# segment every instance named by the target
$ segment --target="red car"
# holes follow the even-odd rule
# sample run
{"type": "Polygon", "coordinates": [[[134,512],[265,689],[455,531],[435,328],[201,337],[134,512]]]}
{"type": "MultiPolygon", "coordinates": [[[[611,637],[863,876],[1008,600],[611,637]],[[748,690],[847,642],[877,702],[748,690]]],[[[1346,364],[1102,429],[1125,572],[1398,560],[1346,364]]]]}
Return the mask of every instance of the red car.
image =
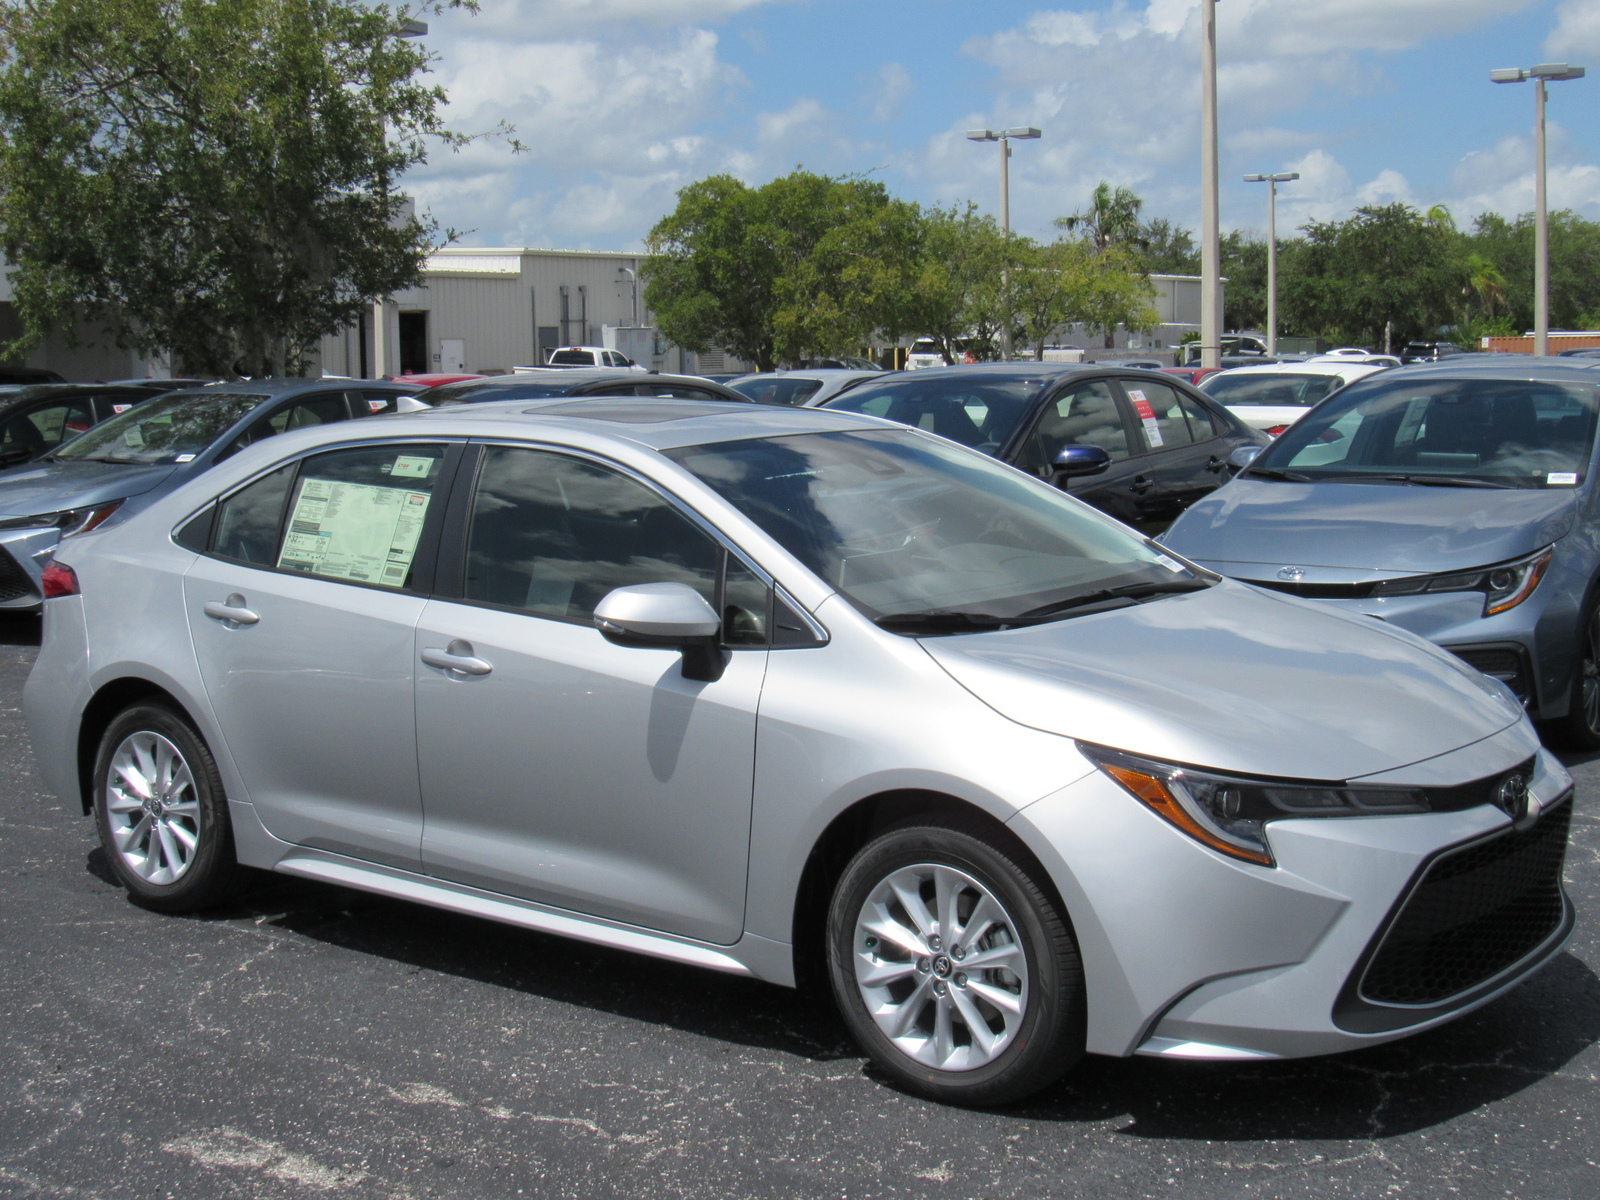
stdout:
{"type": "Polygon", "coordinates": [[[1182,367],[1165,367],[1159,369],[1164,373],[1174,374],[1192,385],[1197,386],[1201,380],[1224,368],[1204,368],[1189,366],[1182,367]]]}
{"type": "Polygon", "coordinates": [[[397,376],[385,376],[386,379],[426,388],[449,383],[485,378],[478,374],[458,372],[446,373],[428,373],[414,374],[408,373],[397,376]]]}

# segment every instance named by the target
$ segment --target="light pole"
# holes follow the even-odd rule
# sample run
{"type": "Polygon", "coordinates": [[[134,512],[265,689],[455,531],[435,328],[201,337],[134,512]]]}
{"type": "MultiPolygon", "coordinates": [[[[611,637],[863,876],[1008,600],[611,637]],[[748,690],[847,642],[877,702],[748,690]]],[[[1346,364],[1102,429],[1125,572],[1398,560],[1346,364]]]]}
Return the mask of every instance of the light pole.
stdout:
{"type": "MultiPolygon", "coordinates": [[[[379,380],[384,376],[388,355],[387,320],[388,297],[379,297],[373,303],[373,352],[372,377],[379,380]]],[[[426,22],[409,19],[401,22],[393,32],[394,36],[404,39],[418,38],[427,35],[429,28],[426,22]]]]}
{"type": "Polygon", "coordinates": [[[1542,358],[1549,353],[1549,312],[1548,219],[1546,193],[1546,82],[1578,79],[1585,75],[1585,69],[1562,63],[1540,64],[1528,69],[1513,68],[1490,71],[1491,82],[1512,83],[1534,80],[1536,84],[1535,158],[1535,268],[1534,301],[1535,310],[1534,355],[1542,358]]]}
{"type": "Polygon", "coordinates": [[[1269,186],[1269,205],[1267,235],[1267,309],[1266,352],[1268,356],[1276,356],[1277,334],[1277,270],[1275,205],[1277,183],[1298,180],[1300,175],[1296,171],[1267,175],[1256,174],[1244,176],[1244,182],[1267,182],[1269,186]]]}
{"type": "Polygon", "coordinates": [[[1201,0],[1202,67],[1202,107],[1201,360],[1202,368],[1220,367],[1222,310],[1220,258],[1218,133],[1216,67],[1216,0],[1201,0]]]}
{"type": "MultiPolygon", "coordinates": [[[[1012,153],[1009,143],[1011,139],[1028,140],[1041,138],[1041,131],[1034,127],[1015,127],[1001,131],[982,129],[968,130],[966,136],[971,141],[998,141],[1000,148],[1000,209],[1002,233],[1008,242],[1010,233],[1009,212],[1009,177],[1008,160],[1012,153]]],[[[1002,354],[1009,361],[1012,351],[1010,321],[1008,312],[1002,331],[1002,354]]]]}

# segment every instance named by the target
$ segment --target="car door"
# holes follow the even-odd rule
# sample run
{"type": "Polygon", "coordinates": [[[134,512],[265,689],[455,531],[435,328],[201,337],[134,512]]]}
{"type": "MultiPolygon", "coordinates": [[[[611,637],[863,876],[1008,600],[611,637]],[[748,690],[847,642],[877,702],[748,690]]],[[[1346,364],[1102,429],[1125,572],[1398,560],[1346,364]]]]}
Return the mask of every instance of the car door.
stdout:
{"type": "Polygon", "coordinates": [[[346,448],[312,455],[266,473],[214,506],[205,552],[189,569],[183,586],[189,626],[205,691],[257,815],[273,834],[286,841],[412,870],[419,870],[422,823],[413,704],[414,629],[426,602],[443,489],[460,449],[447,444],[403,441],[346,448]]]}
{"type": "Polygon", "coordinates": [[[1154,498],[1154,485],[1142,447],[1130,425],[1122,399],[1109,379],[1095,379],[1074,383],[1047,399],[1033,418],[1032,424],[1010,457],[1015,465],[1057,484],[1079,499],[1135,527],[1148,520],[1146,510],[1154,498]],[[1107,451],[1113,461],[1108,469],[1098,475],[1061,479],[1052,467],[1055,456],[1067,445],[1095,445],[1107,451]]]}
{"type": "Polygon", "coordinates": [[[452,508],[451,528],[460,530],[457,557],[441,559],[440,597],[427,604],[416,632],[418,745],[426,819],[422,846],[425,869],[432,875],[582,913],[721,944],[734,943],[742,933],[752,791],[756,711],[766,667],[764,586],[695,520],[651,486],[619,468],[566,453],[515,446],[485,445],[475,481],[465,481],[452,508]],[[726,670],[714,683],[685,680],[679,651],[618,646],[605,639],[592,622],[594,606],[615,586],[666,581],[688,582],[725,613],[726,670]],[[450,669],[441,654],[466,661],[465,671],[450,669]]]}
{"type": "MultiPolygon", "coordinates": [[[[1177,388],[1164,382],[1135,377],[1125,377],[1118,380],[1133,412],[1138,434],[1146,449],[1145,470],[1155,486],[1147,496],[1145,511],[1149,531],[1157,531],[1173,521],[1192,502],[1216,484],[1198,487],[1198,479],[1211,479],[1206,469],[1216,447],[1206,445],[1215,438],[1208,419],[1200,429],[1191,424],[1177,388]]],[[[1218,458],[1219,465],[1227,458],[1225,454],[1218,458]]]]}

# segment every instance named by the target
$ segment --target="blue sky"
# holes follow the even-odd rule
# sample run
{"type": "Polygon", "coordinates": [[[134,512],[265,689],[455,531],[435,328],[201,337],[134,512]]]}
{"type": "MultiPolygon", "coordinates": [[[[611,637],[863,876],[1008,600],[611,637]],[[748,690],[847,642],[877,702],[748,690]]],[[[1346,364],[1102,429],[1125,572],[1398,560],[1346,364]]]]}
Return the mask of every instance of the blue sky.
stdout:
{"type": "MultiPolygon", "coordinates": [[[[633,250],[687,182],[723,171],[757,184],[799,165],[827,174],[872,173],[899,196],[926,203],[997,202],[997,150],[964,140],[968,126],[1035,124],[1045,137],[1019,146],[1012,161],[1012,221],[1017,231],[1047,238],[1052,218],[1077,210],[1100,178],[1133,186],[1145,199],[1148,214],[1198,224],[1199,60],[1197,0],[1091,0],[1053,5],[987,0],[485,0],[477,17],[455,12],[430,17],[437,76],[451,96],[450,121],[468,132],[507,119],[531,151],[514,157],[502,143],[482,142],[457,155],[441,150],[408,181],[421,203],[468,244],[633,250]]],[[[1280,228],[1345,215],[1359,203],[1447,203],[1463,223],[1481,211],[1518,212],[1532,208],[1532,85],[1492,86],[1489,69],[1563,60],[1593,67],[1593,78],[1551,86],[1551,203],[1600,217],[1600,0],[1223,0],[1218,6],[1224,227],[1261,228],[1265,189],[1238,181],[1246,173],[1299,169],[1304,179],[1280,190],[1280,228]]]]}

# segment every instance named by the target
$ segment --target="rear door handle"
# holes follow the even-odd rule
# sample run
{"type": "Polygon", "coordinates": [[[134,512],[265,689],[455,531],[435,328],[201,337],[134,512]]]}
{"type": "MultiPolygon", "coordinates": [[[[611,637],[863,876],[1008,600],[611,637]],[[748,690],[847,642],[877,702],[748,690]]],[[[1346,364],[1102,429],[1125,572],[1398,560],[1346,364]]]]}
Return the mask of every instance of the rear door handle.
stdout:
{"type": "Polygon", "coordinates": [[[431,648],[422,649],[420,656],[425,664],[447,671],[452,671],[465,675],[480,676],[489,674],[493,670],[492,663],[473,655],[471,643],[458,639],[452,641],[447,649],[431,648]]]}
{"type": "Polygon", "coordinates": [[[258,623],[260,619],[258,614],[246,606],[246,600],[241,594],[230,594],[224,602],[211,601],[203,603],[203,611],[207,616],[222,622],[231,628],[258,623]]]}
{"type": "Polygon", "coordinates": [[[1130,491],[1141,494],[1149,491],[1154,485],[1154,481],[1148,477],[1144,476],[1139,476],[1132,481],[1129,486],[1130,491]]]}
{"type": "Polygon", "coordinates": [[[1213,472],[1218,472],[1224,469],[1227,465],[1226,461],[1213,455],[1207,465],[1207,470],[1213,472]]]}

